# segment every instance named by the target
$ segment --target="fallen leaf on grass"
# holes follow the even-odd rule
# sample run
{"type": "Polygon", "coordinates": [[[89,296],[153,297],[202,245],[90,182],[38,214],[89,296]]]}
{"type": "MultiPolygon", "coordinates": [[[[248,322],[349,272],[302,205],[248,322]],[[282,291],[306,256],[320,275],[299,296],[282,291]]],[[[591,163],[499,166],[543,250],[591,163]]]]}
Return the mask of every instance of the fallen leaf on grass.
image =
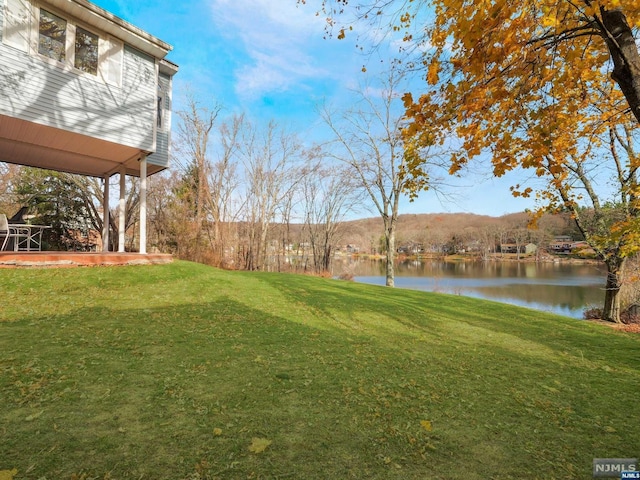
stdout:
{"type": "MultiPolygon", "coordinates": [[[[41,411],[36,413],[35,413],[26,417],[25,420],[25,421],[30,422],[40,417],[44,412],[44,410],[41,411]]],[[[1,476],[0,479],[1,480],[3,480],[1,476]]]]}
{"type": "Polygon", "coordinates": [[[420,425],[427,431],[432,431],[432,425],[430,421],[426,420],[422,420],[421,422],[420,420],[420,425]]]}
{"type": "Polygon", "coordinates": [[[18,473],[18,470],[14,468],[15,469],[9,470],[0,470],[0,480],[13,480],[14,476],[18,473]]]}
{"type": "Polygon", "coordinates": [[[218,436],[222,435],[223,432],[222,429],[218,428],[214,428],[213,430],[213,434],[216,436],[218,436]]]}
{"type": "Polygon", "coordinates": [[[260,438],[254,437],[251,444],[248,448],[252,453],[262,453],[268,446],[272,444],[272,441],[264,438],[260,438]]]}

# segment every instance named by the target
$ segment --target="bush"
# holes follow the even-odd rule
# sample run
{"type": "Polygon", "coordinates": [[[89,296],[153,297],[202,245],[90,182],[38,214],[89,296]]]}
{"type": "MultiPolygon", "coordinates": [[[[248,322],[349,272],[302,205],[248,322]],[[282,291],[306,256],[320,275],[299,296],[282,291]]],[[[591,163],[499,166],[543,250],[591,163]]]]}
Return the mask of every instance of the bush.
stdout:
{"type": "Polygon", "coordinates": [[[640,324],[640,306],[636,305],[632,305],[621,313],[621,322],[628,325],[633,324],[640,324]]]}
{"type": "Polygon", "coordinates": [[[342,272],[338,277],[338,279],[348,281],[353,281],[354,279],[354,274],[351,272],[342,272]]]}
{"type": "Polygon", "coordinates": [[[601,308],[595,307],[591,307],[586,309],[583,311],[583,318],[589,320],[597,319],[601,319],[603,315],[603,309],[601,308]]]}
{"type": "MultiPolygon", "coordinates": [[[[622,311],[620,317],[622,323],[627,325],[634,324],[640,324],[640,308],[636,305],[634,305],[622,311]]],[[[596,307],[591,307],[583,310],[583,318],[589,320],[597,320],[602,318],[603,314],[603,309],[596,307]]]]}

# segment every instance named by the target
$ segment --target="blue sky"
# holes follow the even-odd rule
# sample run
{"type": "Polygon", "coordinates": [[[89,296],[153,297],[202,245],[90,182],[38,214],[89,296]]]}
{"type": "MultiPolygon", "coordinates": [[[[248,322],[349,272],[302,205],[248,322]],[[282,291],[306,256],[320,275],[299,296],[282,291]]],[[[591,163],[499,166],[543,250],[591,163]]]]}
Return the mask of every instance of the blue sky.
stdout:
{"type": "MultiPolygon", "coordinates": [[[[324,39],[324,19],[316,14],[319,0],[309,0],[305,6],[296,6],[296,0],[92,0],[94,3],[172,45],[174,50],[166,57],[180,67],[174,83],[174,110],[179,109],[186,90],[190,89],[199,101],[222,104],[225,113],[244,113],[254,120],[267,122],[272,119],[304,138],[314,138],[323,128],[315,107],[322,102],[343,105],[349,102],[353,90],[366,81],[362,68],[365,64],[370,75],[380,64],[380,56],[363,56],[355,47],[355,35],[346,40],[324,39]]],[[[517,180],[512,176],[500,180],[475,176],[458,181],[451,178],[449,192],[456,198],[440,199],[433,193],[427,192],[413,203],[403,202],[402,213],[466,212],[497,216],[532,208],[532,202],[511,197],[508,187],[517,180]]]]}

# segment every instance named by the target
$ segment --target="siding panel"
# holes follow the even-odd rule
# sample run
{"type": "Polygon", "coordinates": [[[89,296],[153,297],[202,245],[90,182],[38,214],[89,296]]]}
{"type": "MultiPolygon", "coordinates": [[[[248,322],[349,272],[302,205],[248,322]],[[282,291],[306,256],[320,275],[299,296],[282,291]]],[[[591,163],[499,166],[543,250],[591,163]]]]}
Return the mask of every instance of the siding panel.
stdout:
{"type": "Polygon", "coordinates": [[[4,42],[27,53],[29,40],[29,22],[30,8],[28,0],[4,0],[3,5],[0,5],[2,20],[2,25],[0,29],[0,33],[4,42]]]}
{"type": "Polygon", "coordinates": [[[164,114],[162,127],[157,129],[156,138],[156,151],[148,157],[148,161],[153,164],[165,167],[169,166],[170,137],[171,119],[171,78],[167,75],[160,73],[158,80],[158,91],[162,93],[164,114]]]}
{"type": "Polygon", "coordinates": [[[5,20],[4,18],[6,13],[5,12],[6,7],[5,5],[5,1],[0,1],[0,42],[2,41],[4,33],[5,24],[5,20]]]}
{"type": "Polygon", "coordinates": [[[6,115],[150,151],[155,149],[153,130],[155,118],[156,96],[155,61],[133,49],[125,47],[123,59],[123,79],[121,88],[107,85],[96,78],[63,69],[0,43],[0,63],[3,67],[0,73],[0,114],[6,115]]]}

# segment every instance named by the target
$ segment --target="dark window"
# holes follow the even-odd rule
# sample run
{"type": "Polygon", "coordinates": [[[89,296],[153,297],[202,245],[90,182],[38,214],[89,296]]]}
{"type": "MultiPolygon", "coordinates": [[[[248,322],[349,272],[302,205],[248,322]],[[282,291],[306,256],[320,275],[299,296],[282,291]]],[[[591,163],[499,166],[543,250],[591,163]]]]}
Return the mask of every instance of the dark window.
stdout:
{"type": "Polygon", "coordinates": [[[58,61],[64,63],[66,58],[66,37],[67,21],[43,9],[40,9],[39,30],[39,35],[38,52],[43,55],[58,61]]]}
{"type": "Polygon", "coordinates": [[[93,75],[97,75],[98,65],[98,45],[99,41],[98,36],[80,27],[76,27],[75,46],[75,57],[74,64],[75,68],[93,75]]]}
{"type": "Polygon", "coordinates": [[[157,126],[158,128],[162,128],[163,124],[163,114],[164,110],[163,105],[163,100],[164,100],[162,96],[158,96],[157,99],[157,126]]]}

